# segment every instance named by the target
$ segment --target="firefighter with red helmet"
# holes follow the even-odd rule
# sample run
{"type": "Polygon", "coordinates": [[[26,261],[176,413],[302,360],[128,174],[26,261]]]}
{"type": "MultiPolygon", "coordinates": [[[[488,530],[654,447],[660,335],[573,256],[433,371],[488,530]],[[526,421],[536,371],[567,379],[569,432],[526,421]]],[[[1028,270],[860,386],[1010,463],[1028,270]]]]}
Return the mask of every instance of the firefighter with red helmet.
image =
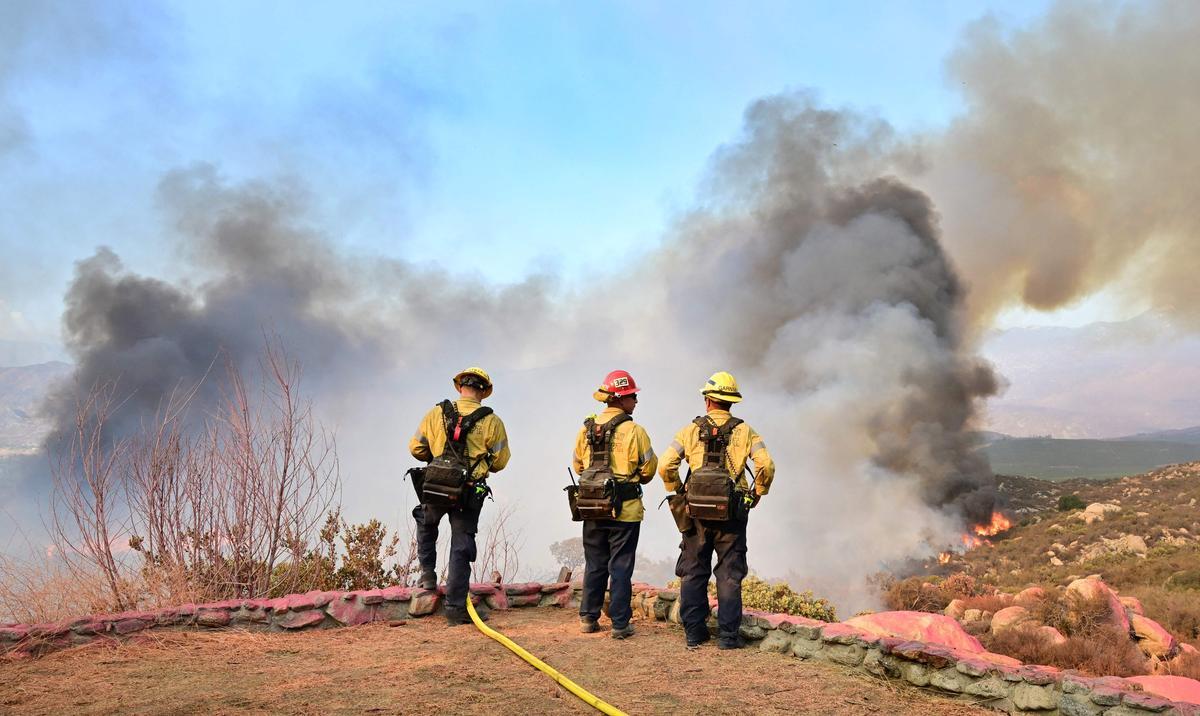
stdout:
{"type": "Polygon", "coordinates": [[[637,405],[639,388],[629,372],[617,370],[608,374],[592,396],[607,406],[600,414],[588,417],[577,436],[572,461],[580,480],[573,510],[583,522],[582,538],[585,555],[585,569],[580,609],[581,631],[585,633],[597,632],[606,589],[610,592],[611,638],[624,640],[633,634],[631,600],[635,557],[644,511],[641,486],[653,480],[658,462],[645,429],[633,421],[631,416],[637,405]]]}

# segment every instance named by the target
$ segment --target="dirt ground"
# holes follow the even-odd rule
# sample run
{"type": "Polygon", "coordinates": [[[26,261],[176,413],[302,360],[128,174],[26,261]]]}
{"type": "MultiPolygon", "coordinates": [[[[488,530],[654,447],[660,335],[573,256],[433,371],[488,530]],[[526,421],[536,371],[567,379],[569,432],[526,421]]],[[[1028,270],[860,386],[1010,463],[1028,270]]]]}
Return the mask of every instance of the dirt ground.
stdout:
{"type": "MultiPolygon", "coordinates": [[[[542,714],[597,713],[570,693],[471,626],[449,628],[438,618],[414,620],[393,628],[383,624],[294,634],[229,631],[150,633],[134,641],[90,645],[30,660],[0,662],[0,713],[77,714],[124,713],[167,714],[217,713],[542,714]]],[[[696,652],[686,651],[679,628],[653,621],[635,622],[638,632],[630,641],[614,641],[604,632],[592,635],[577,634],[577,618],[572,612],[540,609],[495,613],[490,624],[601,698],[630,714],[768,714],[799,713],[951,715],[984,713],[983,709],[836,667],[752,650],[720,652],[711,643],[696,652]]]]}

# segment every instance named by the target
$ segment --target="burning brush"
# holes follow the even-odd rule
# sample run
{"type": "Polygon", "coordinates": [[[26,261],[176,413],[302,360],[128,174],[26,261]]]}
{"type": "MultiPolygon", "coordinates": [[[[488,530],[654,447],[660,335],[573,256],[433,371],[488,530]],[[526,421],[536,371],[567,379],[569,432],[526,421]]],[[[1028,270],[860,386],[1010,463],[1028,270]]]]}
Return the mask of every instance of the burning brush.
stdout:
{"type": "MultiPolygon", "coordinates": [[[[969,531],[962,534],[961,541],[964,547],[963,551],[967,551],[983,545],[992,546],[992,542],[988,539],[1008,530],[1012,527],[1012,522],[1007,516],[998,511],[993,511],[990,522],[983,524],[976,524],[969,531]]],[[[950,551],[942,551],[937,558],[938,563],[944,565],[950,561],[954,553],[950,551]]]]}

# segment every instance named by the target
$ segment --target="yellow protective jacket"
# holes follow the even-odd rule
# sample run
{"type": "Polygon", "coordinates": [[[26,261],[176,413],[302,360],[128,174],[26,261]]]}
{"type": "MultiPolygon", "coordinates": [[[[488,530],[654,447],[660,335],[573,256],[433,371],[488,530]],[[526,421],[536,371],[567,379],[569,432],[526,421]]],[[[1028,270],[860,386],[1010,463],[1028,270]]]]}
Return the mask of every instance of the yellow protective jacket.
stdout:
{"type": "MultiPolygon", "coordinates": [[[[648,435],[643,427],[630,420],[616,427],[611,444],[612,452],[610,466],[618,481],[645,484],[653,479],[658,463],[648,435]]],[[[581,427],[577,435],[573,456],[573,467],[577,475],[591,464],[591,447],[586,434],[586,427],[581,427]]],[[[644,507],[641,498],[633,498],[623,502],[621,510],[616,519],[625,522],[641,522],[644,516],[644,507]]],[[[594,418],[597,424],[604,424],[622,412],[619,408],[608,407],[594,418]]]]}
{"type": "MultiPolygon", "coordinates": [[[[744,422],[732,430],[726,453],[728,459],[726,465],[740,490],[749,490],[745,474],[746,461],[751,460],[754,466],[755,490],[759,496],[768,494],[774,476],[775,465],[760,435],[744,422]]],[[[691,469],[696,470],[703,466],[705,449],[704,444],[699,437],[699,427],[692,422],[678,432],[664,454],[658,471],[668,492],[675,492],[681,484],[679,470],[682,461],[685,457],[691,469]]],[[[724,425],[732,416],[728,410],[711,410],[706,414],[719,426],[724,425]]]]}
{"type": "MultiPolygon", "coordinates": [[[[483,418],[467,436],[467,456],[472,463],[486,452],[491,454],[491,472],[498,472],[506,466],[511,456],[505,427],[500,418],[493,413],[483,418]]],[[[435,405],[423,418],[409,444],[410,453],[419,461],[428,462],[446,450],[447,436],[441,406],[435,405]]],[[[468,415],[481,407],[480,401],[459,398],[455,403],[460,416],[468,415]]],[[[480,461],[474,472],[474,479],[487,478],[489,469],[486,461],[480,461]]]]}

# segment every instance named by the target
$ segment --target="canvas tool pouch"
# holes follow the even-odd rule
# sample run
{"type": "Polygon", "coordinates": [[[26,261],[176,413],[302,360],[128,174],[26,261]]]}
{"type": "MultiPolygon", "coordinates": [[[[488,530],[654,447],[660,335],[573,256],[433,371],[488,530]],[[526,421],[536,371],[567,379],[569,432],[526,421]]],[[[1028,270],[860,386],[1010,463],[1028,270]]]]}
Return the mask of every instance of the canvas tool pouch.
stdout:
{"type": "Polygon", "coordinates": [[[579,485],[569,485],[563,489],[567,494],[568,502],[572,517],[572,521],[579,522],[584,521],[580,513],[578,505],[579,485]]]}
{"type": "Polygon", "coordinates": [[[419,502],[423,495],[423,488],[425,469],[424,467],[415,467],[410,469],[405,473],[410,479],[419,502]]]}
{"type": "Polygon", "coordinates": [[[447,400],[441,403],[447,438],[446,448],[425,467],[420,494],[422,503],[450,509],[462,508],[465,499],[475,493],[472,478],[475,466],[488,457],[486,452],[472,463],[467,456],[466,437],[481,419],[492,413],[491,408],[479,408],[467,416],[460,416],[453,403],[447,400]]]}
{"type": "Polygon", "coordinates": [[[699,429],[699,437],[705,444],[704,465],[689,474],[685,484],[685,492],[688,514],[695,519],[721,521],[735,519],[738,506],[734,503],[738,498],[733,480],[727,467],[726,451],[731,433],[742,421],[737,418],[732,418],[719,428],[707,415],[694,420],[699,429]]]}
{"type": "Polygon", "coordinates": [[[694,529],[694,521],[688,512],[687,503],[685,496],[680,494],[671,494],[665,498],[672,516],[680,533],[687,533],[694,529]]]}
{"type": "Polygon", "coordinates": [[[618,426],[632,419],[624,412],[603,424],[596,423],[593,417],[585,421],[586,434],[591,450],[590,464],[580,474],[575,505],[581,520],[605,520],[615,518],[619,513],[621,504],[616,476],[611,469],[611,449],[613,436],[618,426]]]}

